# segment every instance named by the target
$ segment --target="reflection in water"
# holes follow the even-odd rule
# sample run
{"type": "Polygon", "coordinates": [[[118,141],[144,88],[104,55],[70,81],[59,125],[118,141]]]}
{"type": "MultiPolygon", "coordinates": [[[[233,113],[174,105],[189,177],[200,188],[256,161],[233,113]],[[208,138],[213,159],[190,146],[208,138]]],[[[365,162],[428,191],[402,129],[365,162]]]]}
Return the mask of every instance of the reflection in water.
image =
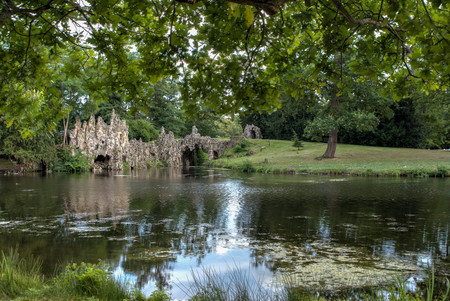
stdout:
{"type": "Polygon", "coordinates": [[[448,200],[450,189],[448,180],[436,179],[376,179],[259,175],[237,175],[228,171],[193,168],[188,170],[164,169],[131,172],[127,175],[114,174],[56,175],[45,177],[0,177],[0,248],[4,250],[17,245],[25,252],[30,252],[43,258],[45,269],[52,274],[55,264],[71,261],[96,261],[99,257],[113,265],[115,277],[134,283],[147,295],[158,287],[171,288],[173,297],[182,298],[192,272],[211,267],[221,275],[228,275],[237,269],[253,275],[266,286],[288,274],[305,286],[333,289],[383,281],[399,272],[416,274],[419,268],[435,263],[439,274],[444,275],[449,272],[448,243],[450,221],[448,200]]]}

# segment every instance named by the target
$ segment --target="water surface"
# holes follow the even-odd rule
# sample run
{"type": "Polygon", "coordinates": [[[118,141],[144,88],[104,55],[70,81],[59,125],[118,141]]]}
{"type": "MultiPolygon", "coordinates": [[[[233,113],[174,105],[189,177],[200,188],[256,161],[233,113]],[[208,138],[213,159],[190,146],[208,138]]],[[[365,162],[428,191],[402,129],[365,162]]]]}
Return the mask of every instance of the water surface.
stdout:
{"type": "Polygon", "coordinates": [[[219,274],[227,275],[240,268],[270,289],[287,275],[305,288],[338,289],[381,283],[399,273],[419,278],[424,267],[434,264],[439,275],[448,275],[450,268],[448,253],[450,222],[450,181],[445,179],[327,177],[296,175],[247,175],[219,169],[192,168],[187,170],[173,169],[157,169],[145,171],[134,171],[127,174],[88,174],[74,175],[56,174],[44,176],[0,177],[0,250],[7,250],[16,247],[22,252],[35,254],[43,259],[45,272],[51,274],[56,266],[70,262],[96,262],[99,258],[109,263],[114,270],[115,276],[135,284],[147,295],[159,286],[172,291],[172,298],[183,298],[192,274],[211,267],[219,274]]]}

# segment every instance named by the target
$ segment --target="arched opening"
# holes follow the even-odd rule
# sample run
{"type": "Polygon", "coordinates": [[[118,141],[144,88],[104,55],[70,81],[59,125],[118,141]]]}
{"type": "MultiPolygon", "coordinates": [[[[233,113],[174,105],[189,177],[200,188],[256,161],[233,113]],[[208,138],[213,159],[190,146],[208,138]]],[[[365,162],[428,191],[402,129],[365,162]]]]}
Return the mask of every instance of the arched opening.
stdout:
{"type": "Polygon", "coordinates": [[[109,155],[104,155],[106,156],[100,155],[99,154],[95,160],[94,159],[94,164],[97,168],[101,168],[104,169],[108,168],[110,159],[111,159],[109,155]]]}
{"type": "Polygon", "coordinates": [[[185,166],[195,166],[195,148],[194,150],[190,150],[189,147],[185,147],[185,149],[182,154],[182,165],[185,166]]]}
{"type": "Polygon", "coordinates": [[[188,147],[186,147],[182,154],[182,165],[185,166],[200,166],[209,158],[207,153],[198,145],[196,144],[193,150],[192,150],[188,147]]]}
{"type": "Polygon", "coordinates": [[[251,139],[256,139],[257,138],[256,131],[252,130],[250,132],[251,139]]]}
{"type": "Polygon", "coordinates": [[[217,151],[213,151],[213,159],[218,159],[219,157],[219,155],[217,151]]]}

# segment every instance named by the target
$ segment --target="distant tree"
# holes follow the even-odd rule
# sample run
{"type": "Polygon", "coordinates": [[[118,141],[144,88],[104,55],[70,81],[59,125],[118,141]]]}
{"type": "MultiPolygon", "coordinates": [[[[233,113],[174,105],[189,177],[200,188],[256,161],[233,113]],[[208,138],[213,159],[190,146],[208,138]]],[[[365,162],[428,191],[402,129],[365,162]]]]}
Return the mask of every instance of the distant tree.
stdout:
{"type": "Polygon", "coordinates": [[[168,131],[172,131],[176,137],[180,137],[184,135],[188,129],[186,127],[186,116],[182,109],[182,104],[179,98],[180,94],[177,82],[168,78],[163,78],[161,81],[153,85],[151,95],[147,102],[148,102],[147,111],[147,116],[158,130],[163,127],[168,131]]]}
{"type": "Polygon", "coordinates": [[[263,137],[269,139],[290,140],[292,137],[292,128],[302,137],[303,133],[308,121],[313,118],[313,113],[312,109],[318,100],[317,95],[311,90],[304,90],[304,93],[293,95],[295,96],[282,94],[281,98],[282,100],[280,108],[271,113],[266,111],[260,112],[255,112],[241,116],[240,119],[241,126],[244,127],[248,124],[252,124],[259,127],[261,130],[263,137]]]}
{"type": "Polygon", "coordinates": [[[135,139],[137,140],[142,139],[143,142],[148,142],[157,139],[159,134],[150,121],[145,119],[130,119],[126,121],[128,126],[129,139],[135,139]]]}
{"type": "Polygon", "coordinates": [[[427,95],[423,93],[413,92],[411,98],[405,98],[397,102],[393,102],[389,105],[387,104],[386,111],[390,110],[392,114],[386,114],[378,119],[381,121],[374,131],[368,132],[355,131],[351,129],[341,129],[340,136],[340,143],[397,147],[422,148],[446,148],[450,146],[450,125],[448,121],[450,118],[450,99],[447,91],[438,91],[427,95]]]}
{"type": "MultiPolygon", "coordinates": [[[[116,115],[121,119],[124,120],[130,119],[132,117],[128,113],[125,101],[117,94],[111,94],[108,99],[108,100],[103,102],[99,104],[98,109],[95,113],[95,117],[98,118],[100,115],[104,121],[108,124],[110,123],[111,115],[113,109],[116,115]]],[[[87,118],[90,116],[86,116],[87,118]]]]}
{"type": "Polygon", "coordinates": [[[298,150],[301,148],[299,147],[303,147],[303,143],[302,142],[299,138],[296,132],[294,131],[296,130],[292,130],[293,134],[292,139],[293,145],[291,146],[296,147],[297,147],[297,151],[298,150]]]}

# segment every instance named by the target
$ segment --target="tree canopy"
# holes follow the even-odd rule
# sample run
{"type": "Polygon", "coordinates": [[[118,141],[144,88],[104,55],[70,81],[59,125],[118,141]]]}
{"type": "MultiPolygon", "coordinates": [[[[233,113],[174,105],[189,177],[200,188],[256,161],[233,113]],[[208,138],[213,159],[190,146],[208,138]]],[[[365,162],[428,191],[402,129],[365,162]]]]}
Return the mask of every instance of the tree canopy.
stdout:
{"type": "Polygon", "coordinates": [[[242,111],[269,110],[280,106],[281,91],[294,95],[303,92],[306,87],[321,90],[325,83],[317,80],[321,75],[337,85],[340,92],[350,88],[357,75],[357,81],[370,80],[378,85],[377,89],[392,94],[398,99],[407,96],[410,86],[426,91],[447,88],[450,81],[449,53],[450,23],[449,2],[440,0],[425,1],[421,0],[348,0],[235,0],[229,1],[169,0],[89,0],[81,1],[59,0],[0,0],[0,113],[7,124],[16,123],[25,136],[41,127],[51,126],[66,113],[60,92],[51,88],[65,76],[76,77],[84,72],[83,88],[96,100],[106,99],[113,91],[137,108],[150,99],[152,85],[166,76],[180,77],[182,81],[182,96],[185,111],[195,114],[200,105],[215,113],[234,113],[242,111]],[[342,61],[351,55],[348,73],[342,71],[342,61]],[[283,84],[285,76],[289,79],[290,85],[283,84]],[[297,72],[300,65],[305,71],[297,72]]]}

